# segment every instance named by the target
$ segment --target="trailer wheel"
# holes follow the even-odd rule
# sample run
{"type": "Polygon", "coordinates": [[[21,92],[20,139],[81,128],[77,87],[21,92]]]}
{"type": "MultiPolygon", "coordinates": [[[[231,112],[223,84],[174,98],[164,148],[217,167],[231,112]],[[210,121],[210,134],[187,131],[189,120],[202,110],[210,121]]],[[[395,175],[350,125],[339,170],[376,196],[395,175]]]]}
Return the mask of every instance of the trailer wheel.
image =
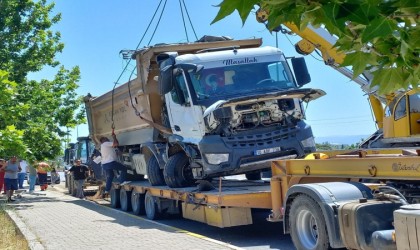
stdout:
{"type": "Polygon", "coordinates": [[[120,191],[120,200],[121,210],[126,211],[130,211],[132,209],[131,200],[131,195],[132,191],[126,191],[125,189],[121,188],[120,191]]]}
{"type": "Polygon", "coordinates": [[[145,209],[145,195],[143,194],[132,191],[131,196],[131,204],[132,210],[135,215],[144,215],[146,214],[145,209]]]}
{"type": "Polygon", "coordinates": [[[116,189],[112,187],[110,191],[111,201],[111,207],[114,208],[119,208],[120,206],[120,189],[116,189]]]}
{"type": "Polygon", "coordinates": [[[165,166],[164,173],[164,178],[166,183],[169,187],[174,188],[185,187],[192,186],[195,182],[190,164],[189,159],[183,152],[178,152],[169,158],[169,159],[165,166]]]}
{"type": "Polygon", "coordinates": [[[320,207],[313,199],[306,195],[298,195],[293,201],[290,210],[290,231],[292,240],[297,249],[316,250],[329,249],[328,235],[325,221],[320,207]]]}
{"type": "Polygon", "coordinates": [[[153,197],[148,190],[145,195],[145,202],[144,200],[145,205],[145,209],[146,217],[151,220],[157,220],[161,218],[162,217],[162,213],[159,210],[159,209],[158,205],[156,201],[156,197],[153,197]]]}
{"type": "Polygon", "coordinates": [[[164,181],[163,171],[161,170],[157,160],[154,156],[151,156],[147,164],[146,169],[149,182],[152,186],[158,186],[165,185],[165,179],[164,181]]]}
{"type": "Polygon", "coordinates": [[[249,180],[261,180],[261,172],[252,172],[250,173],[246,173],[245,175],[248,181],[249,180]]]}

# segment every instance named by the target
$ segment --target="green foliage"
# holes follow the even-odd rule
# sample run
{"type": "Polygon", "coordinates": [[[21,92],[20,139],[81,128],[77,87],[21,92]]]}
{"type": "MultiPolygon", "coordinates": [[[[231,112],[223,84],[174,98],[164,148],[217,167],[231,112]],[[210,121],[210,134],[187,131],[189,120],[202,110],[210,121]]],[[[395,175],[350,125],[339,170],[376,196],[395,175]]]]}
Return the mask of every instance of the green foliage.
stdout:
{"type": "Polygon", "coordinates": [[[83,100],[75,92],[78,87],[77,83],[80,79],[80,71],[78,67],[68,70],[61,66],[55,59],[56,54],[62,51],[63,45],[60,41],[60,34],[51,30],[52,26],[60,20],[60,15],[50,15],[55,4],[47,4],[45,0],[36,1],[28,0],[12,0],[0,1],[0,38],[0,68],[7,71],[0,71],[0,104],[2,108],[0,112],[0,153],[4,156],[16,155],[31,161],[49,159],[53,159],[61,153],[61,140],[68,132],[61,129],[74,127],[84,121],[84,117],[79,113],[75,114],[83,100]],[[55,76],[52,80],[45,79],[38,81],[27,79],[28,72],[37,72],[47,65],[58,69],[55,76]]]}
{"type": "Polygon", "coordinates": [[[387,93],[400,88],[418,87],[420,83],[419,76],[420,48],[420,32],[419,21],[420,6],[416,0],[390,1],[366,0],[303,1],[299,0],[295,1],[289,0],[225,0],[219,5],[220,9],[212,23],[217,22],[237,10],[244,24],[252,9],[258,4],[268,11],[268,28],[272,30],[285,23],[290,22],[295,24],[303,30],[309,23],[316,27],[322,26],[339,38],[335,46],[339,50],[347,54],[341,66],[352,66],[356,77],[366,69],[371,71],[374,76],[373,86],[378,85],[382,93],[387,93]]]}

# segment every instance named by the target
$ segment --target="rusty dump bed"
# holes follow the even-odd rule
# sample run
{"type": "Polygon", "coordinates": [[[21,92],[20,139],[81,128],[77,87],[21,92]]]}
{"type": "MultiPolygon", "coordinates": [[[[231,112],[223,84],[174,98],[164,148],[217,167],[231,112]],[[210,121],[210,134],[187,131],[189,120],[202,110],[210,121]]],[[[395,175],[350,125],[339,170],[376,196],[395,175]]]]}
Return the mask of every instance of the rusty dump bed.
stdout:
{"type": "MultiPolygon", "coordinates": [[[[199,191],[197,187],[179,188],[170,188],[166,186],[151,186],[148,181],[144,181],[132,182],[121,187],[126,190],[141,193],[148,191],[155,197],[167,198],[173,200],[177,200],[189,203],[213,206],[222,207],[237,207],[254,208],[271,209],[271,202],[270,183],[265,181],[228,180],[224,179],[220,181],[219,180],[212,181],[210,185],[215,188],[211,191],[199,191]]],[[[117,189],[119,184],[114,184],[117,189]]]]}

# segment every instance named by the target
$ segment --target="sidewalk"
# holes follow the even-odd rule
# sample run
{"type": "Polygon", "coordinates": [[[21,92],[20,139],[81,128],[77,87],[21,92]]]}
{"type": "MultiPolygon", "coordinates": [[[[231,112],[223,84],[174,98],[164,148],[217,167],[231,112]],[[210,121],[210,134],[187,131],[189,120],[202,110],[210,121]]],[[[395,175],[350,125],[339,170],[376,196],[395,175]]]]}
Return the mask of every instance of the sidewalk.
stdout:
{"type": "Polygon", "coordinates": [[[63,193],[62,187],[55,185],[54,189],[50,187],[46,192],[37,192],[33,195],[22,192],[22,197],[9,205],[7,211],[28,241],[31,249],[122,249],[126,250],[133,249],[169,249],[173,250],[184,249],[190,250],[195,249],[240,249],[234,246],[152,221],[146,219],[85,200],[78,199],[63,193]]]}

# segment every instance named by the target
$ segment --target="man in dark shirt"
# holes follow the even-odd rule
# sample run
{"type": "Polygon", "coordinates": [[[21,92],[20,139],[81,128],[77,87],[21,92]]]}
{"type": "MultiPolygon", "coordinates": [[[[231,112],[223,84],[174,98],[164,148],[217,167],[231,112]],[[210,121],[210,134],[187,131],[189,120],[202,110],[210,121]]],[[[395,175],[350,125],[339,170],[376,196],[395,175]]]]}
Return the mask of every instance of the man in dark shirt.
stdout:
{"type": "Polygon", "coordinates": [[[89,170],[86,165],[81,165],[81,160],[79,159],[75,161],[75,165],[72,166],[68,171],[73,173],[74,178],[74,182],[76,190],[76,197],[81,198],[79,199],[84,199],[84,197],[83,186],[86,178],[87,178],[89,174],[89,170]]]}

